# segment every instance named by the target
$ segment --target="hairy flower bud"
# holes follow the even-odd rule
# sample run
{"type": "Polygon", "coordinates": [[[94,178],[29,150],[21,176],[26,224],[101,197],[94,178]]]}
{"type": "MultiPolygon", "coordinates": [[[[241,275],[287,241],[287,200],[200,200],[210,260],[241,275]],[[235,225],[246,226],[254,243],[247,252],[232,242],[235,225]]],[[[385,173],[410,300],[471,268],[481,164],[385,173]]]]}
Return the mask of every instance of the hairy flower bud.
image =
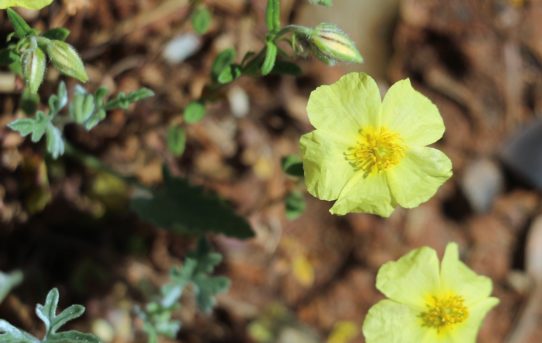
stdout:
{"type": "Polygon", "coordinates": [[[29,89],[30,93],[35,94],[38,92],[39,88],[43,81],[46,67],[46,60],[45,53],[41,49],[36,47],[36,48],[30,51],[26,52],[22,55],[23,69],[23,73],[26,85],[29,89]]]}
{"type": "Polygon", "coordinates": [[[313,29],[308,39],[311,49],[316,56],[325,63],[332,65],[339,61],[346,62],[361,63],[363,62],[363,58],[357,49],[353,41],[349,38],[347,34],[335,25],[327,23],[321,23],[313,29]]]}
{"type": "Polygon", "coordinates": [[[47,52],[53,64],[61,73],[77,79],[82,82],[86,82],[88,79],[83,62],[74,48],[70,45],[62,41],[56,40],[51,40],[47,46],[47,52]]]}

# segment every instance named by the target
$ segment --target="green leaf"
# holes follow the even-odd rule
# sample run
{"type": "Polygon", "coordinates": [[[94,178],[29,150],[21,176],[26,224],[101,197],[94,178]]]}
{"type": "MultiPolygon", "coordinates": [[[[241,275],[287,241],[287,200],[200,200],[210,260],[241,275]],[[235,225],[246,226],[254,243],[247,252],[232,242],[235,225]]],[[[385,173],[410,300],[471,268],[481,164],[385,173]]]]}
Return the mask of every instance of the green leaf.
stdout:
{"type": "Polygon", "coordinates": [[[212,16],[208,8],[204,5],[199,5],[194,11],[191,16],[191,22],[195,32],[201,35],[205,34],[208,30],[210,26],[212,20],[212,16]]]}
{"type": "Polygon", "coordinates": [[[281,166],[283,171],[290,176],[295,177],[304,177],[303,163],[302,162],[301,158],[296,155],[290,155],[283,157],[281,160],[281,166]]]}
{"type": "Polygon", "coordinates": [[[294,220],[301,216],[306,208],[306,204],[305,199],[302,193],[298,192],[292,192],[287,195],[285,201],[285,205],[286,217],[290,220],[294,220]]]}
{"type": "Polygon", "coordinates": [[[18,119],[8,124],[8,127],[13,130],[19,132],[20,135],[24,137],[30,134],[34,129],[35,123],[34,119],[26,118],[21,118],[23,119],[18,119]]]}
{"type": "Polygon", "coordinates": [[[19,271],[15,271],[8,274],[0,272],[0,304],[10,291],[22,282],[23,278],[23,274],[19,271]]]}
{"type": "Polygon", "coordinates": [[[42,36],[51,40],[56,40],[65,41],[68,37],[70,34],[70,30],[66,28],[60,27],[62,28],[54,28],[49,30],[45,32],[42,36]]]}
{"type": "Polygon", "coordinates": [[[0,343],[87,343],[100,343],[100,341],[95,335],[73,331],[57,332],[60,328],[68,322],[80,317],[84,313],[85,309],[82,305],[73,305],[68,307],[58,315],[56,315],[59,299],[59,292],[55,287],[47,295],[45,303],[36,305],[36,314],[41,319],[45,326],[45,333],[44,338],[40,340],[0,319],[0,343]]]}
{"type": "Polygon", "coordinates": [[[226,84],[230,83],[238,78],[242,75],[242,71],[240,66],[235,64],[231,64],[230,66],[223,69],[218,76],[218,79],[217,79],[220,84],[226,84]]]}
{"type": "Polygon", "coordinates": [[[219,76],[225,68],[229,67],[235,61],[236,53],[234,49],[228,48],[219,53],[215,59],[212,66],[211,72],[213,79],[217,80],[219,76]]]}
{"type": "Polygon", "coordinates": [[[69,343],[73,342],[90,343],[100,343],[99,339],[93,335],[83,333],[76,331],[69,331],[58,333],[57,331],[68,322],[78,318],[84,313],[85,309],[82,305],[71,305],[59,314],[56,314],[59,300],[59,291],[54,287],[48,294],[44,305],[38,304],[36,307],[36,313],[45,325],[46,332],[43,342],[48,343],[54,342],[57,343],[69,343]]]}
{"type": "Polygon", "coordinates": [[[11,22],[14,28],[15,33],[17,37],[21,39],[33,33],[33,30],[19,14],[10,8],[8,8],[7,11],[9,21],[11,22]]]}
{"type": "Polygon", "coordinates": [[[280,16],[280,0],[268,0],[266,11],[266,23],[269,33],[275,33],[279,31],[281,27],[280,16]]]}
{"type": "Polygon", "coordinates": [[[40,343],[40,341],[32,336],[28,333],[13,326],[5,320],[0,320],[0,343],[40,343]]]}
{"type": "Polygon", "coordinates": [[[47,142],[47,151],[52,155],[53,159],[57,159],[60,156],[64,154],[65,148],[64,141],[61,130],[51,124],[47,128],[46,134],[47,142]]]}
{"type": "Polygon", "coordinates": [[[42,138],[45,133],[50,122],[50,118],[40,111],[38,111],[34,119],[26,118],[16,120],[8,124],[9,128],[20,133],[24,137],[31,134],[31,138],[32,142],[36,143],[42,138]]]}
{"type": "Polygon", "coordinates": [[[165,181],[163,186],[155,190],[150,198],[134,198],[131,204],[134,211],[142,218],[151,222],[156,225],[165,229],[180,233],[195,234],[201,234],[207,232],[221,233],[229,236],[243,239],[252,237],[253,233],[248,222],[234,212],[232,208],[226,204],[224,200],[201,187],[192,185],[183,179],[173,177],[165,170],[165,181]]]}
{"type": "Polygon", "coordinates": [[[66,106],[68,102],[68,95],[66,87],[66,84],[62,81],[61,81],[58,86],[57,93],[53,95],[49,98],[49,103],[50,111],[56,114],[66,106]]]}
{"type": "Polygon", "coordinates": [[[275,64],[276,59],[277,55],[277,47],[275,43],[271,41],[267,41],[266,44],[266,48],[265,53],[266,53],[264,61],[261,67],[261,72],[263,76],[267,75],[272,71],[275,64]]]}
{"type": "Polygon", "coordinates": [[[291,62],[277,60],[275,63],[273,70],[271,72],[272,74],[285,75],[298,76],[302,75],[302,71],[300,67],[296,64],[291,62]]]}
{"type": "Polygon", "coordinates": [[[184,152],[186,145],[186,134],[183,128],[179,126],[170,126],[167,131],[167,143],[169,151],[175,156],[177,157],[181,156],[184,152]]]}
{"type": "Polygon", "coordinates": [[[70,116],[74,122],[84,125],[95,112],[96,107],[95,98],[92,94],[87,93],[85,89],[81,87],[77,87],[71,103],[70,102],[69,110],[70,116]]]}
{"type": "Polygon", "coordinates": [[[105,105],[105,110],[110,110],[118,108],[127,109],[130,105],[134,103],[155,95],[153,91],[147,88],[141,88],[136,91],[132,92],[128,94],[120,93],[113,99],[107,102],[106,107],[105,105]]]}
{"type": "Polygon", "coordinates": [[[203,103],[196,101],[191,101],[186,107],[183,115],[186,122],[186,123],[191,124],[195,123],[201,120],[205,116],[206,112],[205,106],[203,103]]]}
{"type": "Polygon", "coordinates": [[[99,338],[91,334],[71,330],[64,332],[58,333],[48,338],[44,343],[100,343],[99,338]]]}
{"type": "Polygon", "coordinates": [[[211,310],[215,303],[215,297],[218,293],[226,291],[230,287],[230,282],[228,278],[220,276],[212,276],[214,269],[222,260],[222,255],[212,250],[207,240],[203,237],[199,239],[197,250],[191,252],[187,255],[181,268],[177,267],[172,268],[170,272],[170,281],[161,287],[161,298],[146,305],[145,310],[136,307],[136,313],[143,322],[143,330],[148,334],[148,342],[158,342],[158,336],[161,335],[171,338],[175,338],[180,328],[180,322],[171,320],[172,312],[178,308],[181,297],[190,284],[193,288],[199,308],[203,311],[207,312],[211,310]]]}
{"type": "Polygon", "coordinates": [[[333,0],[309,0],[310,3],[316,5],[320,5],[328,7],[331,7],[333,4],[333,0]]]}

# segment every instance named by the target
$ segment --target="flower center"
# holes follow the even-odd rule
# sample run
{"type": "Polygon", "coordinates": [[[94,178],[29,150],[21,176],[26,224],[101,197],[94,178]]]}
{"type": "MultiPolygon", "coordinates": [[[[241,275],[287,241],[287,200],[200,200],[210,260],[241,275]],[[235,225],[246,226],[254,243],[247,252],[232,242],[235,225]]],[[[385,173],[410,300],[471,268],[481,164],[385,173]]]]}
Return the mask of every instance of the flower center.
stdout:
{"type": "Polygon", "coordinates": [[[359,135],[357,139],[356,144],[348,149],[345,154],[348,161],[357,169],[363,170],[367,174],[382,172],[398,164],[405,155],[406,147],[402,139],[398,133],[383,127],[376,128],[368,127],[359,131],[359,135]]]}
{"type": "Polygon", "coordinates": [[[468,310],[464,303],[464,298],[457,295],[448,295],[450,296],[439,297],[433,296],[429,302],[426,305],[427,310],[419,315],[422,321],[424,326],[437,329],[438,332],[451,326],[464,322],[468,316],[468,310]]]}

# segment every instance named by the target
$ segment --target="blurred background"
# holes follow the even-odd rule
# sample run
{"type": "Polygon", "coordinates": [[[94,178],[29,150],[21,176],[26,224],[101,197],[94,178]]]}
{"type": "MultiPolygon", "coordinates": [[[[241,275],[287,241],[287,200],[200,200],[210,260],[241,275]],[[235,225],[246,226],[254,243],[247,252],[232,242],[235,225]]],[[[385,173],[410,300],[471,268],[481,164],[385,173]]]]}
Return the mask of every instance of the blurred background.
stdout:
{"type": "MultiPolygon", "coordinates": [[[[279,342],[283,343],[364,342],[359,329],[368,308],[382,298],[374,286],[376,272],[382,264],[426,244],[442,252],[448,241],[460,243],[462,259],[473,269],[494,281],[494,293],[501,301],[484,322],[478,342],[542,342],[542,216],[540,191],[542,182],[542,2],[533,0],[336,0],[332,8],[312,6],[306,1],[282,0],[283,22],[313,26],[323,21],[339,24],[355,41],[366,62],[362,65],[340,64],[331,68],[313,58],[301,62],[302,77],[276,76],[240,79],[227,88],[202,121],[187,128],[186,151],[177,159],[167,151],[166,128],[181,121],[184,106],[201,95],[214,59],[221,50],[234,46],[238,57],[261,48],[265,37],[264,0],[207,0],[214,17],[208,34],[197,36],[190,25],[188,0],[58,0],[41,12],[19,11],[33,26],[41,29],[64,26],[72,30],[68,41],[80,51],[90,77],[89,88],[105,85],[113,92],[129,92],[145,86],[157,94],[125,111],[115,111],[90,133],[71,126],[65,131],[68,141],[86,154],[98,157],[105,165],[150,187],[161,183],[163,163],[174,173],[215,190],[251,222],[257,236],[246,242],[214,235],[211,242],[226,257],[217,272],[232,279],[231,290],[219,296],[217,308],[209,316],[198,313],[188,297],[175,315],[183,324],[177,342],[279,342]],[[383,92],[395,81],[409,77],[415,88],[436,102],[447,128],[444,138],[435,144],[453,160],[454,175],[429,202],[413,210],[397,209],[388,221],[369,215],[330,216],[329,204],[306,195],[307,207],[300,219],[286,219],[283,196],[299,185],[281,171],[281,156],[298,153],[299,136],[311,130],[305,108],[309,93],[320,84],[331,83],[348,71],[365,71],[376,77],[383,92]]],[[[34,334],[43,330],[32,310],[53,285],[60,289],[62,306],[80,302],[88,311],[74,326],[98,334],[107,342],[146,342],[139,323],[133,316],[133,305],[144,303],[150,291],[167,281],[169,267],[180,264],[195,240],[165,231],[144,222],[129,210],[130,186],[107,173],[93,169],[68,156],[55,161],[44,155],[42,146],[31,143],[5,127],[15,116],[22,83],[6,70],[0,71],[0,271],[23,270],[26,280],[0,304],[0,317],[34,334]]],[[[47,74],[43,94],[53,94],[59,75],[52,67],[47,74]]],[[[11,28],[4,12],[0,13],[0,40],[4,41],[11,28]]]]}

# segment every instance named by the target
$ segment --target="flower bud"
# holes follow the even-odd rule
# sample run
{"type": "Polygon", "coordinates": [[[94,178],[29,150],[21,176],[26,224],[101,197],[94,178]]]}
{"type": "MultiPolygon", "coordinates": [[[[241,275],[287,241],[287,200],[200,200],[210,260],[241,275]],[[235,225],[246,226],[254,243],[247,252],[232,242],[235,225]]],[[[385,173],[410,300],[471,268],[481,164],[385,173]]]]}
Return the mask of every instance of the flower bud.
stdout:
{"type": "Polygon", "coordinates": [[[40,48],[36,47],[36,48],[30,51],[26,52],[22,55],[23,69],[23,75],[25,79],[26,86],[32,94],[36,94],[38,92],[39,88],[43,81],[46,67],[46,59],[45,54],[40,48]]]}
{"type": "Polygon", "coordinates": [[[74,48],[70,45],[62,41],[56,40],[51,40],[47,46],[47,52],[53,64],[61,73],[77,79],[82,82],[86,82],[88,79],[83,62],[74,48]]]}
{"type": "Polygon", "coordinates": [[[322,23],[314,28],[308,39],[312,51],[319,59],[328,64],[333,65],[338,61],[358,63],[363,63],[363,58],[357,49],[353,41],[349,38],[347,34],[335,25],[327,23],[322,23]]]}

